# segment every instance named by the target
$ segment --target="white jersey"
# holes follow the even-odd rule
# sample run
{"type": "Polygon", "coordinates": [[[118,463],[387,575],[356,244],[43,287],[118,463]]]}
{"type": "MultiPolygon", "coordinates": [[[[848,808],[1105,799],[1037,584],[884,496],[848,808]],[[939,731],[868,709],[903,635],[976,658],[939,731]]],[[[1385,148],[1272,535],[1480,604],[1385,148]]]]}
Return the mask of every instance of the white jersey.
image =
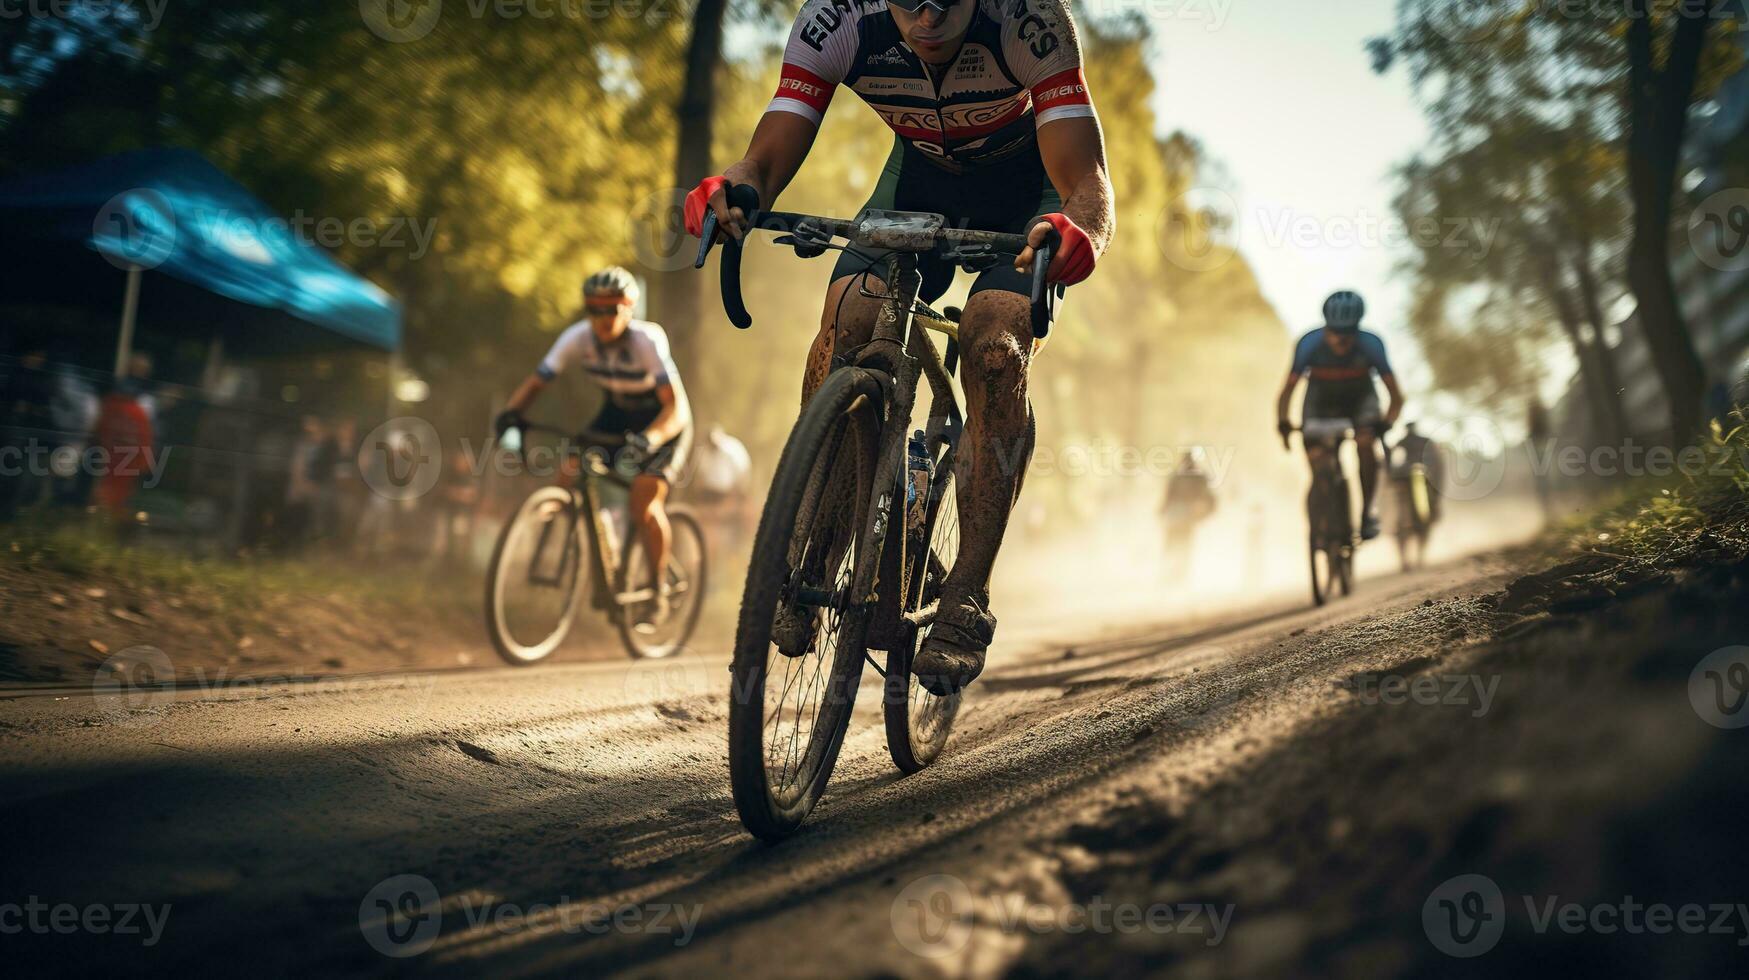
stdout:
{"type": "Polygon", "coordinates": [[[658,404],[656,392],[663,386],[675,384],[680,375],[671,357],[668,339],[660,325],[646,321],[633,319],[625,333],[615,342],[603,345],[596,336],[587,318],[565,329],[535,372],[549,382],[565,371],[577,368],[606,391],[613,405],[628,411],[647,411],[658,404]]]}

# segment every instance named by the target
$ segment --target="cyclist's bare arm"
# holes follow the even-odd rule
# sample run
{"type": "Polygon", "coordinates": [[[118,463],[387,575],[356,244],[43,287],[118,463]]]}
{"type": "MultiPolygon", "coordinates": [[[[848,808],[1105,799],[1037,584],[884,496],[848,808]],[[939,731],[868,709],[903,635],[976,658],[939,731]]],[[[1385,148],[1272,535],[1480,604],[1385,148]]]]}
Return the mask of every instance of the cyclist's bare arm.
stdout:
{"type": "Polygon", "coordinates": [[[1381,377],[1389,396],[1389,403],[1384,422],[1393,426],[1401,416],[1405,403],[1405,397],[1394,374],[1388,374],[1381,377]]]}
{"type": "Polygon", "coordinates": [[[676,380],[656,388],[656,395],[662,407],[657,417],[645,430],[652,443],[662,445],[679,436],[691,423],[690,408],[683,386],[676,380]]]}
{"type": "Polygon", "coordinates": [[[1302,378],[1302,373],[1290,371],[1278,397],[1278,421],[1285,422],[1289,420],[1293,395],[1302,378]]]}
{"type": "MultiPolygon", "coordinates": [[[[795,176],[808,155],[817,133],[817,125],[811,120],[790,112],[772,111],[766,113],[757,125],[744,158],[724,171],[723,176],[730,185],[748,184],[757,191],[762,206],[769,207],[795,176]]],[[[728,208],[724,191],[720,190],[709,200],[720,224],[738,241],[745,233],[744,216],[739,209],[728,208]]]]}
{"type": "Polygon", "coordinates": [[[531,406],[546,384],[545,380],[536,373],[531,373],[518,387],[512,394],[506,406],[507,410],[520,413],[525,411],[531,406]]]}
{"type": "MultiPolygon", "coordinates": [[[[1103,257],[1115,232],[1116,221],[1113,192],[1107,171],[1102,131],[1095,115],[1051,120],[1037,130],[1038,147],[1048,175],[1063,202],[1063,213],[1087,234],[1097,257],[1103,257]]],[[[1049,227],[1041,223],[1033,228],[1029,236],[1030,247],[1016,257],[1015,268],[1023,272],[1030,270],[1034,248],[1044,243],[1049,227]]]]}

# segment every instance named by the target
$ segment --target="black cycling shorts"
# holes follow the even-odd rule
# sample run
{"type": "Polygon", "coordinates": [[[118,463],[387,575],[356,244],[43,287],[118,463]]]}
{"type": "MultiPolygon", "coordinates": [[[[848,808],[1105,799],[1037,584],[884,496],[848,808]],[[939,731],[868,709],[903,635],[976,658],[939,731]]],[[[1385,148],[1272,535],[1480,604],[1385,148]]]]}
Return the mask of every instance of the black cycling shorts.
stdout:
{"type": "MultiPolygon", "coordinates": [[[[689,426],[676,437],[654,450],[638,469],[639,474],[661,477],[672,486],[676,485],[689,457],[692,440],[692,430],[689,426]]],[[[660,405],[653,410],[629,410],[609,400],[597,415],[586,427],[587,431],[613,436],[631,432],[641,432],[654,422],[660,413],[660,405]]]]}
{"type": "MultiPolygon", "coordinates": [[[[897,139],[866,208],[945,214],[950,227],[1025,235],[1040,216],[1062,211],[1062,201],[1049,179],[1036,147],[1015,157],[956,175],[932,163],[906,142],[897,139]]],[[[1015,271],[1011,262],[1004,262],[979,274],[970,290],[973,295],[986,290],[1001,290],[1031,296],[1031,275],[1015,271]]],[[[883,278],[888,251],[856,248],[841,253],[833,273],[833,281],[867,272],[883,278]]],[[[919,269],[922,280],[919,297],[928,304],[943,295],[952,283],[957,266],[943,259],[920,256],[919,269]]]]}
{"type": "Polygon", "coordinates": [[[1378,422],[1383,417],[1377,392],[1370,383],[1364,386],[1338,385],[1321,385],[1308,383],[1302,414],[1304,419],[1343,419],[1360,426],[1378,422]]]}

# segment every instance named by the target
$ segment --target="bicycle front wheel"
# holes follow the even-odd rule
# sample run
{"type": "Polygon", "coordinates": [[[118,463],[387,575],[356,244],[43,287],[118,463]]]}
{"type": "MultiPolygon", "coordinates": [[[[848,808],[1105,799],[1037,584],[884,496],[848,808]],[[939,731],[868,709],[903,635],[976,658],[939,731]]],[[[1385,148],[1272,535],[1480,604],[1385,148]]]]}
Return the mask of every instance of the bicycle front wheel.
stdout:
{"type": "Polygon", "coordinates": [[[681,651],[697,624],[705,597],[708,564],[703,531],[691,513],[677,508],[667,509],[671,534],[662,580],[668,596],[665,610],[656,592],[657,578],[650,572],[651,562],[641,534],[633,528],[624,547],[616,604],[616,617],[625,647],[633,658],[650,659],[666,658],[681,651]]]}
{"type": "Polygon", "coordinates": [[[502,658],[513,665],[526,665],[546,658],[562,643],[575,616],[583,577],[584,557],[575,496],[562,487],[545,487],[531,494],[504,525],[488,567],[484,600],[489,638],[502,658]]]}
{"type": "MultiPolygon", "coordinates": [[[[888,653],[884,705],[887,740],[891,756],[899,769],[907,775],[923,770],[937,758],[945,746],[960,708],[963,691],[943,698],[924,689],[911,670],[913,662],[929,632],[928,627],[908,631],[907,642],[888,653]]],[[[917,608],[923,609],[939,601],[942,584],[956,562],[960,543],[960,526],[950,454],[943,490],[930,526],[927,552],[922,558],[919,574],[923,576],[917,608]]]]}
{"type": "Polygon", "coordinates": [[[865,547],[863,537],[876,464],[881,388],[874,374],[847,367],[831,374],[807,405],[782,455],[757,533],[740,614],[733,660],[729,731],[730,774],[735,803],[745,826],[757,837],[771,842],[796,831],[824,792],[848,726],[865,653],[869,609],[852,594],[852,580],[865,547]],[[774,643],[774,624],[783,628],[785,648],[774,643]]]}

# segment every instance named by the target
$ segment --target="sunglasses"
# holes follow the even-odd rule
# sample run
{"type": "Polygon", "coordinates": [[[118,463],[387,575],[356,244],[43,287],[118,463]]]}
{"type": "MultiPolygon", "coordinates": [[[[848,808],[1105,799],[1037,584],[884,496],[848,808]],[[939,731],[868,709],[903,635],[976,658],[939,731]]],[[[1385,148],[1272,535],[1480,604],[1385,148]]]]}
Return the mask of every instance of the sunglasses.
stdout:
{"type": "Polygon", "coordinates": [[[888,5],[913,14],[918,13],[923,7],[932,7],[940,13],[944,14],[959,4],[960,0],[888,0],[888,5]]]}
{"type": "Polygon", "coordinates": [[[584,308],[585,315],[593,317],[604,317],[617,315],[623,307],[617,304],[605,305],[587,304],[584,308]]]}

